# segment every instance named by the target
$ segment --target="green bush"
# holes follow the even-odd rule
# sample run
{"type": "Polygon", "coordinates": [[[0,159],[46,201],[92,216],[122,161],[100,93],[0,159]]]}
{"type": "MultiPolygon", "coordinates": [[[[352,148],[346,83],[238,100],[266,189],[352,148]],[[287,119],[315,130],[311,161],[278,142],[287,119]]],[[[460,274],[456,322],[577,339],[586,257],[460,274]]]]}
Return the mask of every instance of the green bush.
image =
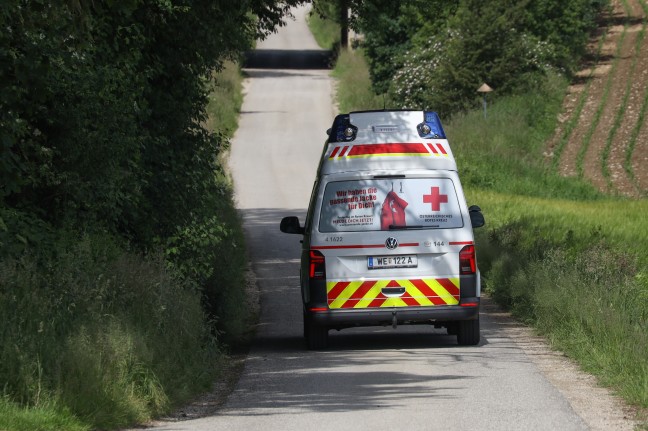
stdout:
{"type": "Polygon", "coordinates": [[[232,189],[225,176],[221,174],[218,180],[222,188],[218,198],[210,203],[211,212],[202,219],[194,220],[178,229],[177,233],[169,238],[164,247],[168,264],[171,269],[186,279],[196,281],[201,287],[204,307],[212,324],[219,334],[219,341],[229,345],[239,344],[247,339],[250,321],[254,319],[251,310],[247,305],[245,272],[247,264],[247,256],[244,235],[239,214],[235,208],[232,189]]]}

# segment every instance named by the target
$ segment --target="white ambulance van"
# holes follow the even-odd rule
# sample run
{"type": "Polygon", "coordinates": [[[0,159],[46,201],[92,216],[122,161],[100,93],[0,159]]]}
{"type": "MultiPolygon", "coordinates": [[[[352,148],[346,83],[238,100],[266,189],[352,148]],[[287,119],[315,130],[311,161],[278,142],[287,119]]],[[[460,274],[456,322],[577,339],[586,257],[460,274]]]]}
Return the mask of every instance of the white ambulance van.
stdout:
{"type": "Polygon", "coordinates": [[[459,345],[476,345],[480,339],[479,309],[480,303],[480,277],[477,264],[473,229],[485,224],[479,206],[467,206],[452,152],[438,116],[435,112],[413,111],[369,111],[338,115],[330,129],[318,170],[304,226],[294,216],[283,218],[280,227],[282,232],[303,235],[300,278],[304,312],[304,333],[310,349],[321,349],[327,347],[329,330],[359,326],[425,324],[447,328],[448,334],[456,335],[459,345]]]}

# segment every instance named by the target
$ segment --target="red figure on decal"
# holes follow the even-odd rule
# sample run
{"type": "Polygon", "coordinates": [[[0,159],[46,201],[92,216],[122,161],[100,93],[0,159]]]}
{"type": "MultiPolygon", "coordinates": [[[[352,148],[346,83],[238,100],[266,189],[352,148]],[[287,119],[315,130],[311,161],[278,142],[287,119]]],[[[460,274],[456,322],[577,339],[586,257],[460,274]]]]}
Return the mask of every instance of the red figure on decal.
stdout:
{"type": "Polygon", "coordinates": [[[381,209],[381,230],[389,230],[390,225],[397,226],[406,226],[405,213],[405,209],[408,204],[405,200],[401,199],[394,191],[390,191],[387,195],[381,209]]]}

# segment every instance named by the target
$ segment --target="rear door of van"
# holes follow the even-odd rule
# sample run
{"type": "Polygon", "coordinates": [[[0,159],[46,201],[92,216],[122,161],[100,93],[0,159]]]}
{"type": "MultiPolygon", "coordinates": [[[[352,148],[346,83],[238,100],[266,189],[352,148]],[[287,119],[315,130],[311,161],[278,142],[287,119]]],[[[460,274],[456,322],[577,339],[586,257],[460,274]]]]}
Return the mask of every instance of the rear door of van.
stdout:
{"type": "Polygon", "coordinates": [[[326,262],[326,290],[329,309],[366,309],[392,307],[423,307],[457,305],[460,299],[461,254],[465,247],[473,246],[473,236],[463,193],[455,171],[428,172],[391,175],[332,175],[322,183],[311,232],[310,249],[321,252],[326,262]]]}

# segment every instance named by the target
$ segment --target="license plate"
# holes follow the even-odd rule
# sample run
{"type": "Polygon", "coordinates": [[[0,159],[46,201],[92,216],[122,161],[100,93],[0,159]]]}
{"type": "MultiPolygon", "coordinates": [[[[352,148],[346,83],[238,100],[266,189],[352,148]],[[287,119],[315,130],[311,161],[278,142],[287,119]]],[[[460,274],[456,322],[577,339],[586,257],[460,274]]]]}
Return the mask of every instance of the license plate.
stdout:
{"type": "Polygon", "coordinates": [[[375,269],[398,268],[412,268],[417,267],[418,263],[416,255],[401,255],[397,256],[372,256],[368,257],[368,269],[375,269]]]}

